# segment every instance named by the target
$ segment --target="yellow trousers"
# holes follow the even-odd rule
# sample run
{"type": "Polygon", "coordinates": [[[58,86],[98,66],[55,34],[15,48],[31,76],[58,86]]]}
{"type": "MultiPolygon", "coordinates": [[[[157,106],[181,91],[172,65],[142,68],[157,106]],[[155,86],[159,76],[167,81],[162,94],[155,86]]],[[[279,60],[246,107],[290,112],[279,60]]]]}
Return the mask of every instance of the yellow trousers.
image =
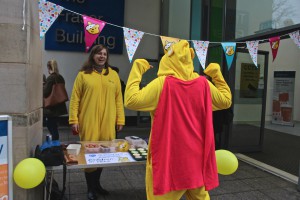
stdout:
{"type": "Polygon", "coordinates": [[[200,188],[184,190],[172,191],[163,195],[154,195],[153,190],[153,186],[152,165],[147,160],[146,173],[146,186],[147,200],[180,200],[181,197],[185,194],[187,200],[210,200],[210,197],[207,191],[205,191],[205,187],[200,187],[200,188]]]}

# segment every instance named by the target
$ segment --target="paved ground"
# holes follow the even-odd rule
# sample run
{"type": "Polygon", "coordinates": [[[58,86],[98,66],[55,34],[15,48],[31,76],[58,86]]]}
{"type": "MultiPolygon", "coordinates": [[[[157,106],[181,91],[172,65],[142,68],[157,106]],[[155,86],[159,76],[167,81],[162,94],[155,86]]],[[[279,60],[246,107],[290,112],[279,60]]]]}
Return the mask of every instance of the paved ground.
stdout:
{"type": "MultiPolygon", "coordinates": [[[[213,200],[296,200],[300,199],[300,192],[297,191],[297,185],[289,182],[285,180],[241,161],[239,161],[239,168],[233,175],[227,176],[219,175],[220,182],[220,186],[210,192],[211,198],[213,200]]],[[[145,165],[140,165],[138,166],[118,167],[104,168],[103,175],[101,181],[104,188],[110,191],[110,195],[106,196],[99,196],[98,200],[146,200],[144,177],[145,177],[145,165]]],[[[83,172],[82,170],[69,170],[67,176],[67,186],[66,195],[69,200],[81,200],[86,199],[86,193],[87,189],[83,172]]],[[[120,134],[120,138],[126,135],[137,135],[146,138],[148,133],[148,128],[127,128],[120,134]]],[[[71,135],[71,132],[69,128],[61,128],[60,133],[61,141],[65,140],[74,141],[78,140],[78,138],[71,135]]],[[[62,181],[62,171],[55,172],[55,178],[61,185],[62,181]]],[[[44,129],[44,134],[48,133],[46,129],[44,129]]],[[[181,200],[185,200],[184,196],[181,200]]]]}

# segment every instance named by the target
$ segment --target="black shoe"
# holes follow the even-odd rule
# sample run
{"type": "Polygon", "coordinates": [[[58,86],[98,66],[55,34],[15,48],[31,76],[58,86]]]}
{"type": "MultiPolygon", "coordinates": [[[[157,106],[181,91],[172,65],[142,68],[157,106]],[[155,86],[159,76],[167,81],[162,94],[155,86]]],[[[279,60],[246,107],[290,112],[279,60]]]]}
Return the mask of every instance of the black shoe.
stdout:
{"type": "Polygon", "coordinates": [[[102,195],[107,195],[110,193],[108,191],[103,188],[102,187],[99,182],[98,184],[96,184],[95,188],[98,193],[102,195]]]}
{"type": "Polygon", "coordinates": [[[88,191],[87,196],[88,200],[96,200],[97,198],[96,189],[94,185],[94,173],[89,173],[85,172],[85,176],[87,184],[88,191]]]}
{"type": "Polygon", "coordinates": [[[96,200],[97,198],[97,197],[96,193],[91,190],[89,190],[87,194],[88,200],[96,200]]]}

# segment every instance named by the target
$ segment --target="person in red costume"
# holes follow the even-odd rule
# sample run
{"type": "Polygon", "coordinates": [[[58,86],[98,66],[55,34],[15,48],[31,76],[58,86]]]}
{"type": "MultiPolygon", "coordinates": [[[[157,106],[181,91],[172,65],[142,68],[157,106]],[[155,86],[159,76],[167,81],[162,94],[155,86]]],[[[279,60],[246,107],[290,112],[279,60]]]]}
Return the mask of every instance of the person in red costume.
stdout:
{"type": "Polygon", "coordinates": [[[149,111],[152,119],[152,126],[150,135],[148,156],[146,170],[146,191],[148,200],[178,200],[185,194],[188,200],[209,200],[209,196],[208,191],[219,185],[216,163],[212,117],[212,110],[217,110],[229,108],[231,104],[231,92],[222,75],[218,64],[212,63],[203,72],[212,78],[214,85],[205,78],[194,72],[193,62],[194,52],[186,40],[182,40],[166,49],[166,53],[162,58],[159,65],[158,77],[141,89],[139,87],[143,74],[152,67],[145,59],[137,59],[133,64],[128,80],[125,92],[125,106],[129,109],[141,111],[149,111]]]}

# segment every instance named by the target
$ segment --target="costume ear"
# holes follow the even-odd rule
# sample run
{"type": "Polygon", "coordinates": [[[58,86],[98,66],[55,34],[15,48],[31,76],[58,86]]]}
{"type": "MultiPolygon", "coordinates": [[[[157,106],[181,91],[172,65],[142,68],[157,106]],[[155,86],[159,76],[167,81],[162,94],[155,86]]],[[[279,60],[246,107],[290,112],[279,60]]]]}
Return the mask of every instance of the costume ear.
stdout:
{"type": "Polygon", "coordinates": [[[169,49],[167,53],[169,57],[174,54],[173,45],[169,48],[169,49]]]}
{"type": "Polygon", "coordinates": [[[195,55],[193,48],[190,48],[190,51],[192,59],[194,59],[195,55]]]}

